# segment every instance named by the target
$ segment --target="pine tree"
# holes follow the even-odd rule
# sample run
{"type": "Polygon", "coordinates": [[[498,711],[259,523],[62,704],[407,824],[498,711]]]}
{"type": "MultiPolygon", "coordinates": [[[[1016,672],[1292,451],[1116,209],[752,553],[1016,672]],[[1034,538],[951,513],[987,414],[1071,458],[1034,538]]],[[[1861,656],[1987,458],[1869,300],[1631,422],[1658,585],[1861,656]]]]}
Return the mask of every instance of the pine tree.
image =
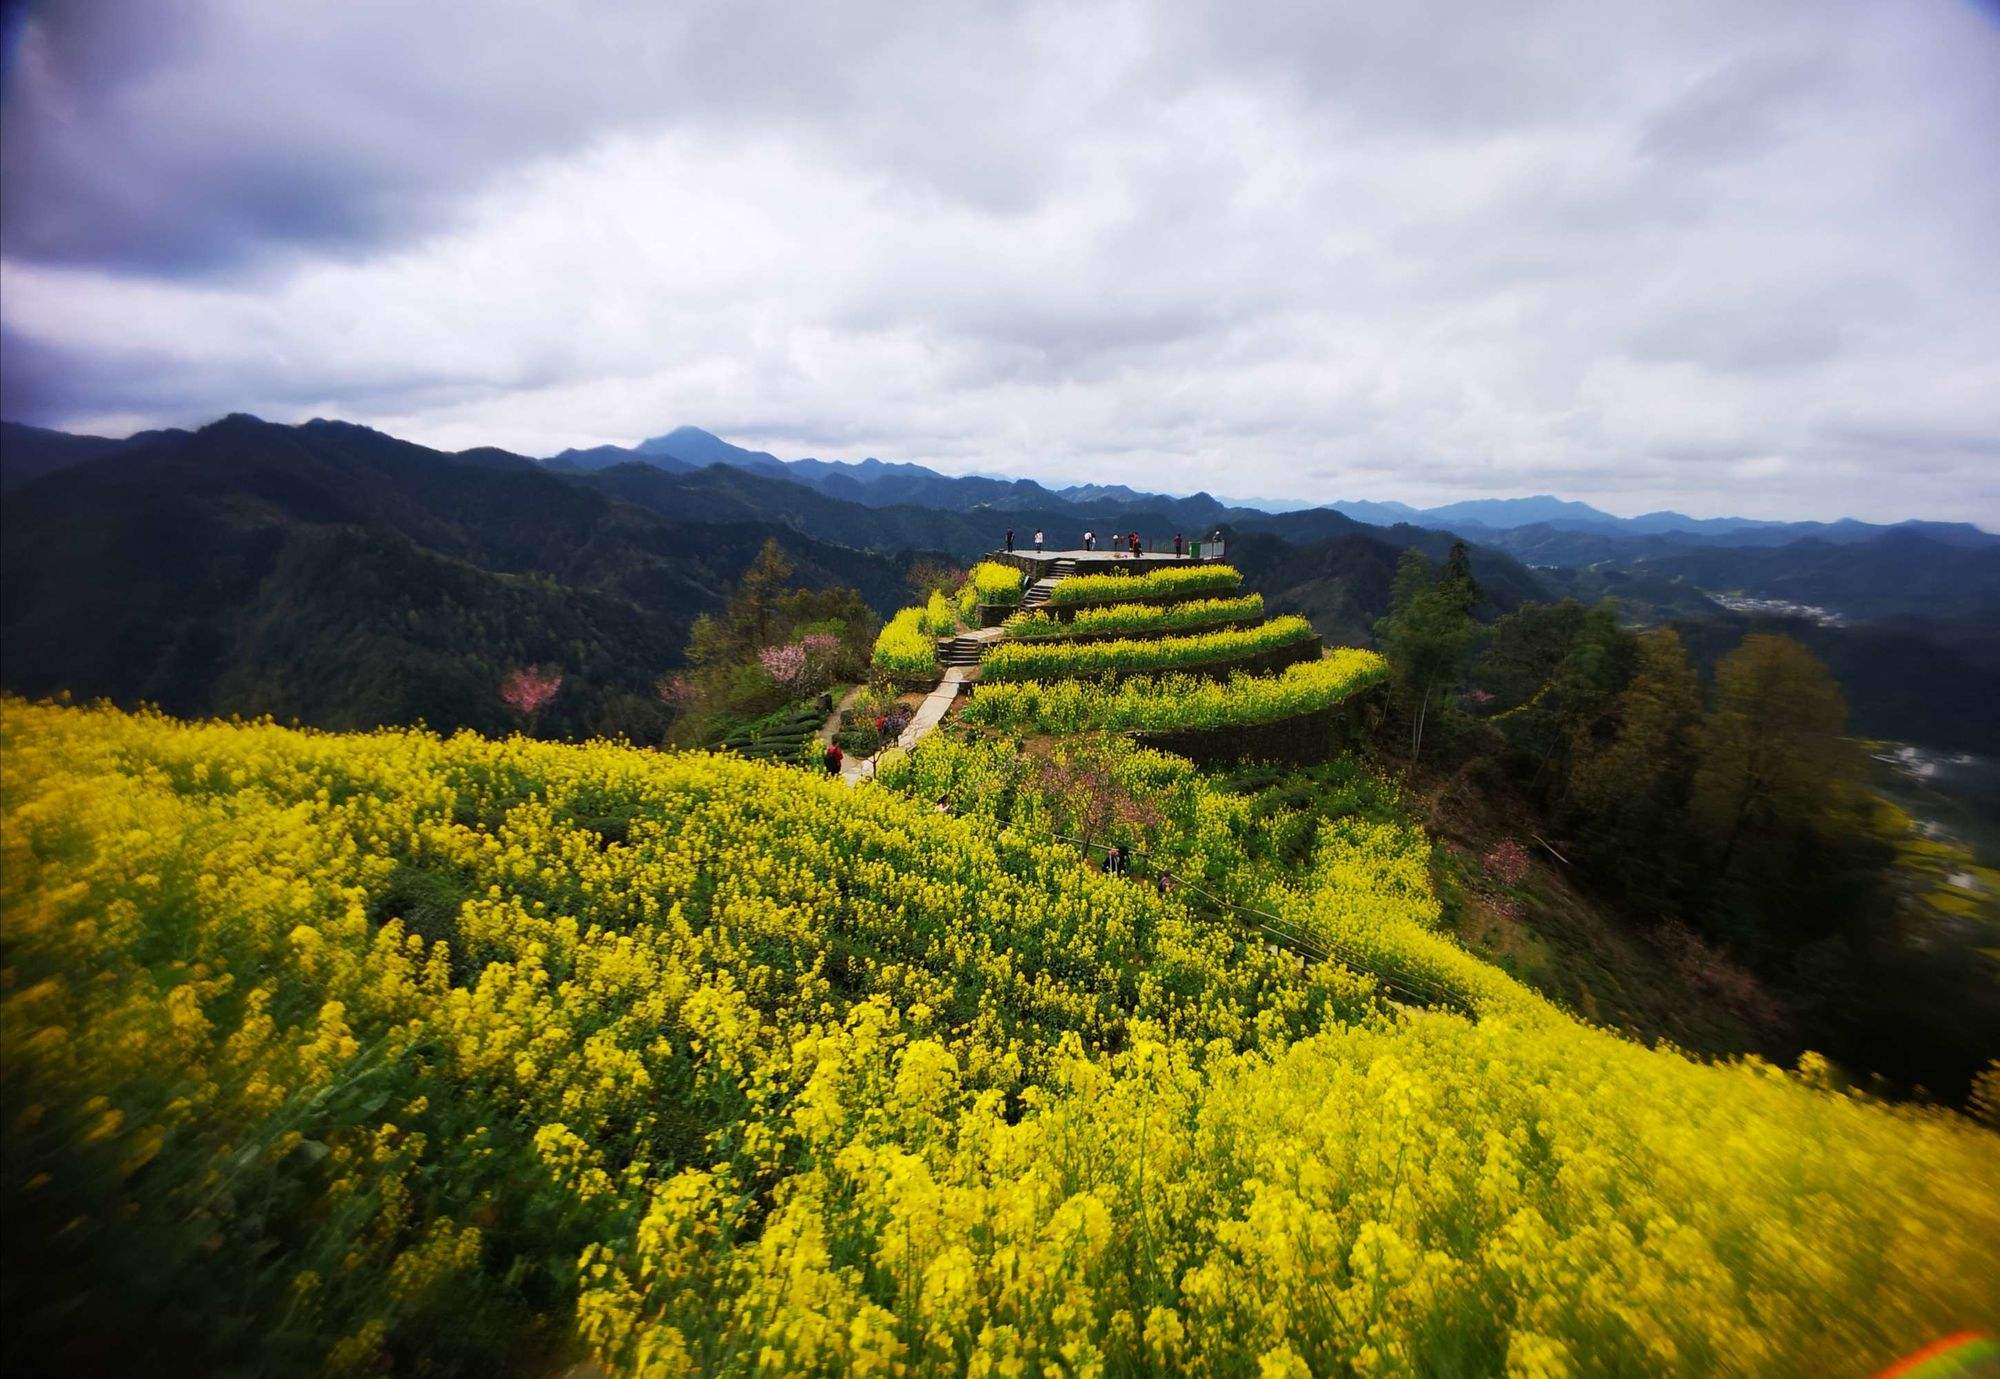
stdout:
{"type": "Polygon", "coordinates": [[[1398,704],[1412,725],[1411,763],[1420,759],[1425,726],[1435,708],[1449,696],[1475,633],[1462,587],[1444,588],[1429,560],[1415,548],[1404,550],[1392,588],[1392,612],[1374,626],[1378,643],[1389,662],[1392,686],[1398,704]]]}
{"type": "Polygon", "coordinates": [[[778,603],[789,587],[794,569],[775,538],[768,538],[744,576],[738,589],[731,599],[725,616],[732,636],[738,640],[746,655],[771,641],[778,603]]]}
{"type": "Polygon", "coordinates": [[[1656,902],[1664,900],[1676,870],[1675,859],[1684,851],[1685,813],[1703,707],[1702,688],[1677,631],[1659,628],[1637,637],[1637,668],[1615,704],[1615,736],[1599,750],[1579,757],[1571,772],[1569,799],[1587,847],[1603,871],[1615,876],[1626,890],[1656,902]]]}
{"type": "Polygon", "coordinates": [[[1463,540],[1455,540],[1449,550],[1443,572],[1439,580],[1440,591],[1468,617],[1480,599],[1482,592],[1472,572],[1469,549],[1463,540]]]}

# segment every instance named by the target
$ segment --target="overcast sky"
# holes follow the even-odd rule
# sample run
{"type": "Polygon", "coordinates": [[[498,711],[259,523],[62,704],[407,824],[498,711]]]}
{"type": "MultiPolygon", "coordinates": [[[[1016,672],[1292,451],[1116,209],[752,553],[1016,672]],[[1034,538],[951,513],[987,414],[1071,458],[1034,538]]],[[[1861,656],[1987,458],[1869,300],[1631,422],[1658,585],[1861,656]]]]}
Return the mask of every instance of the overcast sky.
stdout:
{"type": "Polygon", "coordinates": [[[489,443],[536,455],[695,424],[785,456],[914,459],[944,469],[1302,499],[1398,498],[1418,504],[1549,491],[1627,513],[1668,505],[1703,515],[2000,518],[2000,10],[1959,0],[1578,0],[1574,3],[874,5],[147,0],[31,7],[9,39],[0,151],[0,404],[8,418],[109,434],[246,410],[278,421],[337,415],[450,449],[489,443]]]}

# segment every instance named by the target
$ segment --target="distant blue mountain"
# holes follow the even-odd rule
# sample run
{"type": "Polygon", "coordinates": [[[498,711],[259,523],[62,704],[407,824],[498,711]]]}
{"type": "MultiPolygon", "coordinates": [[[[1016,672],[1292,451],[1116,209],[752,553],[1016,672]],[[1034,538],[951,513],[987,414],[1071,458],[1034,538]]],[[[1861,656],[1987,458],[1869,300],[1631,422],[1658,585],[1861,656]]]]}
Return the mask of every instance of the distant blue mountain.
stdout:
{"type": "Polygon", "coordinates": [[[2000,539],[1967,523],[1778,522],[1735,517],[1697,518],[1673,511],[1656,511],[1625,519],[1586,503],[1544,494],[1515,498],[1466,500],[1422,509],[1398,501],[1346,500],[1319,505],[1278,501],[1222,500],[1201,492],[1187,497],[1140,491],[1123,484],[1089,484],[1050,488],[1029,480],[946,475],[918,464],[878,460],[781,459],[767,452],[739,447],[697,427],[683,426],[629,448],[610,446],[564,452],[549,462],[556,467],[593,471],[636,460],[678,473],[719,463],[803,484],[825,495],[874,507],[913,505],[952,510],[1078,508],[1087,519],[1105,510],[1137,507],[1170,511],[1176,521],[1194,525],[1224,521],[1254,527],[1273,516],[1328,511],[1374,527],[1412,526],[1448,530],[1548,563],[1580,563],[1624,553],[1624,543],[1643,539],[1651,551],[1693,543],[1748,547],[1775,546],[1809,538],[1843,545],[1868,540],[1891,531],[1910,531],[1946,545],[1985,546],[2000,539]]]}
{"type": "Polygon", "coordinates": [[[1582,563],[1603,558],[1622,543],[1644,538],[1656,547],[1696,544],[1749,547],[1782,545],[1809,539],[1838,544],[1862,543],[1893,532],[1918,534],[1942,544],[1978,547],[2000,543],[2000,537],[1967,523],[1913,521],[1891,524],[1868,523],[1849,518],[1831,522],[1785,522],[1734,517],[1696,518],[1672,511],[1654,511],[1631,518],[1619,517],[1585,503],[1538,495],[1524,498],[1469,500],[1420,510],[1398,502],[1340,501],[1325,506],[1356,520],[1378,526],[1405,524],[1448,529],[1497,544],[1526,558],[1549,557],[1548,563],[1582,563]],[[1587,556],[1595,537],[1606,553],[1587,556]]]}
{"type": "Polygon", "coordinates": [[[718,463],[781,477],[790,477],[789,466],[769,453],[737,446],[699,428],[683,425],[663,435],[647,438],[632,449],[635,457],[656,462],[661,458],[681,462],[682,467],[699,468],[718,463]]]}
{"type": "Polygon", "coordinates": [[[1423,516],[1420,510],[1406,504],[1394,501],[1348,500],[1322,505],[1353,519],[1370,525],[1393,526],[1402,523],[1414,523],[1423,516]]]}
{"type": "Polygon", "coordinates": [[[1550,495],[1537,495],[1532,497],[1462,501],[1424,510],[1420,515],[1429,521],[1449,524],[1468,523],[1502,529],[1539,523],[1562,524],[1617,524],[1621,520],[1586,503],[1563,500],[1550,495]]]}

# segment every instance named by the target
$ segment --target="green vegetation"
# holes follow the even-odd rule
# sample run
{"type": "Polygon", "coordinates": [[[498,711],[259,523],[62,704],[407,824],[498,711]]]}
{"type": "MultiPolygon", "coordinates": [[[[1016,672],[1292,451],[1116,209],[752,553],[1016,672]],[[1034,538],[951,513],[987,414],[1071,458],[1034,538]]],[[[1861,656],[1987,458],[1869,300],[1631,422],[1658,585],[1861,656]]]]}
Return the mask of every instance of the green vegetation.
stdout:
{"type": "Polygon", "coordinates": [[[1170,567],[1149,573],[1126,576],[1108,575],[1078,575],[1057,582],[1050,591],[1050,604],[1057,607],[1072,607],[1102,603],[1167,602],[1232,594],[1240,586],[1241,574],[1233,568],[1223,565],[1170,567]]]}
{"type": "Polygon", "coordinates": [[[1445,571],[1434,577],[1429,560],[1413,547],[1402,552],[1392,591],[1392,612],[1376,624],[1376,638],[1390,663],[1392,695],[1402,707],[1412,729],[1411,760],[1420,759],[1424,732],[1435,700],[1453,684],[1476,631],[1470,615],[1480,595],[1471,574],[1467,549],[1460,541],[1452,546],[1445,571]]]}
{"type": "Polygon", "coordinates": [[[1277,676],[1234,676],[1225,682],[1180,676],[1130,679],[1112,687],[1074,680],[1043,684],[1032,682],[983,685],[960,714],[967,723],[1012,730],[1062,734],[1089,731],[1173,731],[1259,725],[1327,709],[1386,677],[1387,668],[1381,657],[1370,651],[1340,648],[1320,660],[1293,665],[1277,676]]]}
{"type": "Polygon", "coordinates": [[[1317,640],[1317,635],[1303,618],[1289,617],[1271,620],[1256,627],[1184,636],[1085,642],[1066,641],[1002,643],[986,653],[981,684],[1097,675],[1166,672],[1245,660],[1317,640]]]}
{"type": "Polygon", "coordinates": [[[677,745],[749,746],[743,734],[761,731],[761,721],[806,697],[815,697],[835,684],[859,680],[876,621],[856,591],[842,588],[798,589],[791,586],[794,570],[775,540],[767,543],[718,614],[696,619],[685,655],[689,670],[662,681],[658,693],[677,712],[669,737],[677,745]]]}
{"type": "Polygon", "coordinates": [[[716,746],[751,759],[787,762],[799,761],[807,755],[827,714],[816,699],[790,705],[730,732],[716,746]]]}
{"type": "Polygon", "coordinates": [[[1638,933],[1662,927],[1668,949],[1708,952],[1756,984],[1755,1003],[1771,1012],[1763,1044],[1784,1057],[1810,1047],[1901,1087],[1960,1100],[1995,1050],[1991,1031],[2000,1027],[2000,964],[1986,951],[1988,926],[1943,922],[1920,897],[1936,888],[1909,874],[1908,830],[1863,787],[1861,752],[1847,735],[1845,701],[1827,668],[1793,638],[1753,633],[1717,660],[1714,686],[1705,690],[1677,631],[1624,629],[1609,606],[1527,604],[1482,630],[1463,617],[1470,587],[1465,578],[1406,555],[1391,615],[1380,628],[1395,691],[1389,703],[1407,760],[1511,799],[1599,902],[1613,906],[1638,933]]]}
{"type": "Polygon", "coordinates": [[[1118,604],[1082,608],[1067,623],[1042,612],[1015,616],[1005,624],[1006,635],[1012,640],[1054,640],[1116,636],[1153,636],[1196,631],[1219,625],[1251,621],[1263,616],[1263,595],[1254,593],[1235,598],[1199,600],[1172,604],[1118,604]]]}
{"type": "Polygon", "coordinates": [[[61,471],[10,495],[0,514],[0,682],[15,693],[154,704],[185,715],[264,715],[342,730],[396,723],[577,740],[600,735],[658,744],[675,716],[654,690],[662,675],[684,668],[683,654],[698,614],[715,614],[769,538],[781,544],[802,587],[857,589],[865,604],[851,615],[872,638],[875,607],[893,607],[904,573],[900,560],[818,542],[774,518],[683,503],[660,514],[617,499],[579,478],[496,452],[441,453],[350,424],[323,422],[281,427],[238,415],[187,434],[166,434],[120,448],[115,462],[61,471]],[[560,674],[560,690],[530,720],[502,698],[509,675],[528,666],[560,674]]]}

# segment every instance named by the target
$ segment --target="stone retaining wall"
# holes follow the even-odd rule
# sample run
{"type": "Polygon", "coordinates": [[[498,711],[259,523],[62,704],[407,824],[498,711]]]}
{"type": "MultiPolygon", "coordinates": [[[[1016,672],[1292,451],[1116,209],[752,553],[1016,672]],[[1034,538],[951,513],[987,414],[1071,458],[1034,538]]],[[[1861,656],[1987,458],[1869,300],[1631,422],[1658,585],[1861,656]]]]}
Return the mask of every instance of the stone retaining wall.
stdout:
{"type": "Polygon", "coordinates": [[[1368,687],[1327,708],[1264,724],[1157,732],[1135,732],[1130,735],[1137,743],[1185,757],[1205,766],[1250,762],[1271,762],[1296,765],[1315,764],[1362,745],[1382,711],[1383,697],[1379,685],[1368,687]]]}
{"type": "MultiPolygon", "coordinates": [[[[1241,596],[1237,594],[1211,592],[1194,593],[1172,593],[1156,594],[1149,597],[1119,597],[1068,605],[1044,604],[1035,611],[1047,612],[1061,622],[1071,622],[1080,610],[1124,604],[1169,605],[1190,602],[1196,602],[1219,598],[1241,596]]],[[[1257,621],[1262,621],[1266,615],[1260,615],[1257,621]]]]}
{"type": "MultiPolygon", "coordinates": [[[[1156,640],[1180,636],[1191,636],[1255,626],[1269,620],[1265,613],[1257,612],[1223,621],[1204,624],[1198,627],[1167,630],[1152,634],[1121,632],[1086,634],[1053,638],[1008,638],[996,645],[1078,644],[1121,639],[1156,640]]],[[[1062,622],[1073,621],[1074,609],[1071,618],[1056,619],[1062,622]]]]}

